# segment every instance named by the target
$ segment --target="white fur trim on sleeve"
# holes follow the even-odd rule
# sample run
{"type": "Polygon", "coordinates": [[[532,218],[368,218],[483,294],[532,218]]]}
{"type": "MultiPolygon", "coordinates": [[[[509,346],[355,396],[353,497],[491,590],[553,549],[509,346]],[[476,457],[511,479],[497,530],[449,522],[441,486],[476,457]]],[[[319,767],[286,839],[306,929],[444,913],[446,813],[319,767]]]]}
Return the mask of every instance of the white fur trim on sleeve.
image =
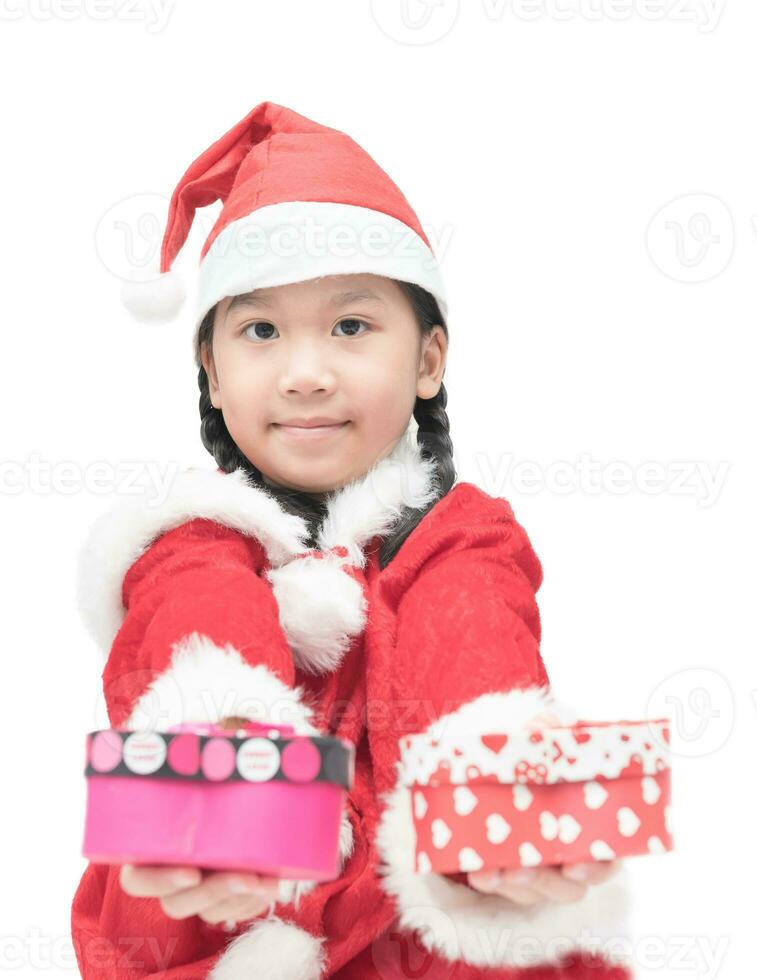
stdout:
{"type": "Polygon", "coordinates": [[[208,975],[208,980],[238,980],[256,977],[267,980],[318,980],[323,974],[325,963],[324,940],[291,923],[286,922],[275,916],[270,916],[256,921],[244,932],[231,941],[208,975]]]}
{"type": "MultiPolygon", "coordinates": [[[[378,870],[383,887],[396,901],[400,928],[416,930],[425,947],[446,957],[482,967],[526,967],[554,963],[571,950],[594,949],[609,961],[616,961],[618,946],[628,946],[631,909],[626,869],[621,865],[617,873],[602,884],[591,886],[583,900],[569,903],[546,901],[536,906],[521,906],[499,895],[484,894],[438,873],[417,873],[414,869],[415,838],[410,790],[402,784],[401,761],[397,763],[398,779],[394,789],[383,797],[384,807],[375,838],[381,862],[378,870]]],[[[575,712],[566,704],[553,699],[547,687],[485,694],[431,724],[427,732],[483,732],[524,725],[540,713],[554,713],[566,725],[576,720],[575,712]]]]}
{"type": "Polygon", "coordinates": [[[289,687],[265,665],[252,665],[232,646],[219,647],[208,637],[196,631],[174,644],[168,668],[154,679],[137,701],[124,727],[132,729],[166,731],[170,726],[184,722],[217,722],[226,717],[238,716],[276,724],[292,724],[298,733],[314,735],[319,733],[312,723],[312,709],[302,699],[302,689],[289,687]]]}
{"type": "Polygon", "coordinates": [[[104,655],[108,652],[126,613],[122,601],[123,579],[131,566],[158,536],[194,518],[204,518],[256,538],[264,548],[270,568],[269,578],[278,602],[281,623],[299,667],[316,674],[336,669],[353,638],[364,629],[367,604],[359,582],[343,568],[347,564],[364,569],[367,559],[363,549],[374,537],[388,534],[406,508],[425,508],[439,493],[434,461],[424,456],[417,440],[417,423],[413,419],[388,456],[382,457],[363,475],[328,493],[325,515],[316,535],[317,548],[324,552],[322,559],[307,555],[308,527],[305,518],[286,512],[277,499],[261,487],[250,483],[242,467],[229,473],[192,467],[174,474],[160,501],[151,501],[147,486],[140,495],[122,500],[95,521],[80,552],[76,576],[76,603],[85,625],[104,655]],[[347,553],[345,561],[333,551],[339,546],[347,553]]]}
{"type": "Polygon", "coordinates": [[[276,500],[261,489],[249,485],[242,468],[228,473],[191,467],[172,476],[167,495],[160,501],[152,502],[145,487],[142,493],[119,501],[94,521],[78,557],[76,576],[76,602],[84,624],[103,653],[107,653],[124,618],[125,611],[122,602],[122,582],[128,570],[158,536],[194,518],[205,518],[257,538],[274,564],[284,560],[299,550],[308,532],[304,518],[283,511],[276,500]]]}

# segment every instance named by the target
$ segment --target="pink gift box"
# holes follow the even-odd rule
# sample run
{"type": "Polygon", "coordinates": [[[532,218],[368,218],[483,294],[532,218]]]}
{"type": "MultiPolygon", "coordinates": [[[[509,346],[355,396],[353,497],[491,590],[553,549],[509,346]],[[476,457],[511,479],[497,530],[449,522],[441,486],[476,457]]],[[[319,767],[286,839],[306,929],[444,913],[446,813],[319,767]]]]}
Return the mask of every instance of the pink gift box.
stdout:
{"type": "Polygon", "coordinates": [[[180,864],[212,869],[247,870],[279,877],[329,881],[340,874],[339,839],[345,795],[354,780],[354,744],[337,737],[296,735],[290,726],[249,722],[232,732],[213,724],[180,724],[165,732],[106,729],[86,734],[87,799],[82,854],[92,862],[115,864],[180,864]]]}
{"type": "Polygon", "coordinates": [[[415,833],[415,865],[416,871],[457,874],[486,869],[557,865],[663,853],[673,849],[671,821],[670,719],[662,718],[637,721],[580,721],[571,726],[556,726],[535,730],[494,731],[484,734],[415,735],[402,738],[403,783],[410,789],[415,833]]]}

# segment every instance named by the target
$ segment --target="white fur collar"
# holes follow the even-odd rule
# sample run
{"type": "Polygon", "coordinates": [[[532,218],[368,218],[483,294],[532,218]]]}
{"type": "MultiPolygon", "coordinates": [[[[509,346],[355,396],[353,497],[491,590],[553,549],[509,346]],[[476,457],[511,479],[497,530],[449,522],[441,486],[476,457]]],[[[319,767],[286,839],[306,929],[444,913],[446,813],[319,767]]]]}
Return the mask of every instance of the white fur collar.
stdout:
{"type": "Polygon", "coordinates": [[[157,536],[193,518],[205,517],[259,539],[271,565],[268,575],[279,602],[280,618],[300,667],[318,672],[335,667],[354,635],[363,629],[366,608],[359,582],[341,570],[346,563],[362,568],[365,563],[364,547],[374,536],[387,534],[405,508],[423,508],[438,495],[434,463],[421,457],[414,418],[392,452],[360,477],[328,495],[326,516],[317,533],[317,547],[325,552],[328,562],[303,555],[309,535],[305,519],[286,512],[275,498],[259,486],[251,486],[242,467],[228,474],[214,469],[188,468],[175,475],[167,498],[158,507],[147,502],[145,493],[120,501],[95,521],[79,555],[77,574],[77,603],[85,625],[106,655],[125,615],[121,600],[122,582],[129,568],[157,536]],[[347,558],[330,550],[339,547],[346,550],[347,558]]]}

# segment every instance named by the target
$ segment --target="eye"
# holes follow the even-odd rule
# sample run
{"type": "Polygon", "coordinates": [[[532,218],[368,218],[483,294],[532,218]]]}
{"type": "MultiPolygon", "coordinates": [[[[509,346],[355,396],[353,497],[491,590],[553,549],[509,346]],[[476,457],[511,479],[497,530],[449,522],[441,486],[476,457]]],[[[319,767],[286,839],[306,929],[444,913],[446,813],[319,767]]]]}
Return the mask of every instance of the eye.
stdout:
{"type": "Polygon", "coordinates": [[[247,331],[257,331],[257,327],[269,328],[273,330],[277,330],[270,322],[264,321],[258,321],[244,326],[242,333],[251,339],[264,340],[271,339],[270,335],[262,336],[255,332],[254,336],[247,331]]]}
{"type": "Polygon", "coordinates": [[[358,319],[350,318],[344,318],[335,326],[338,327],[345,325],[349,325],[349,331],[345,336],[355,336],[359,335],[357,331],[353,332],[353,325],[362,325],[370,329],[367,323],[358,319]]]}

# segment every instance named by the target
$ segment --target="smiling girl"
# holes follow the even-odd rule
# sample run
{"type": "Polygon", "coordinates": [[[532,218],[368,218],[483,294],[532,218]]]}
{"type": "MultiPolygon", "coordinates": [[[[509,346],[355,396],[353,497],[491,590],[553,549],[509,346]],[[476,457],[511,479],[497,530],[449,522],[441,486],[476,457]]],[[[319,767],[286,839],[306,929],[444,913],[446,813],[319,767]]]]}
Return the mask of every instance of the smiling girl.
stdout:
{"type": "Polygon", "coordinates": [[[340,843],[340,876],[326,883],[181,867],[88,865],[73,900],[72,928],[81,976],[294,980],[422,977],[464,980],[624,980],[631,975],[609,941],[625,938],[626,871],[618,861],[494,872],[463,863],[455,875],[416,871],[409,791],[402,786],[399,739],[448,724],[476,733],[576,720],[575,712],[553,697],[540,651],[540,620],[535,595],[542,581],[541,564],[508,502],[456,478],[443,380],[448,354],[447,302],[438,263],[415,213],[388,175],[347,135],[264,101],[194,161],[173,193],[154,293],[130,289],[125,297],[134,313],[173,312],[178,290],[170,265],[186,239],[196,208],[221,200],[224,206],[202,251],[194,343],[200,391],[201,438],[217,466],[180,472],[161,507],[129,499],[96,520],[80,558],[79,593],[83,618],[104,653],[103,686],[111,725],[131,729],[210,721],[236,728],[245,719],[287,722],[300,732],[345,737],[356,745],[354,785],[346,800],[340,843]]]}

